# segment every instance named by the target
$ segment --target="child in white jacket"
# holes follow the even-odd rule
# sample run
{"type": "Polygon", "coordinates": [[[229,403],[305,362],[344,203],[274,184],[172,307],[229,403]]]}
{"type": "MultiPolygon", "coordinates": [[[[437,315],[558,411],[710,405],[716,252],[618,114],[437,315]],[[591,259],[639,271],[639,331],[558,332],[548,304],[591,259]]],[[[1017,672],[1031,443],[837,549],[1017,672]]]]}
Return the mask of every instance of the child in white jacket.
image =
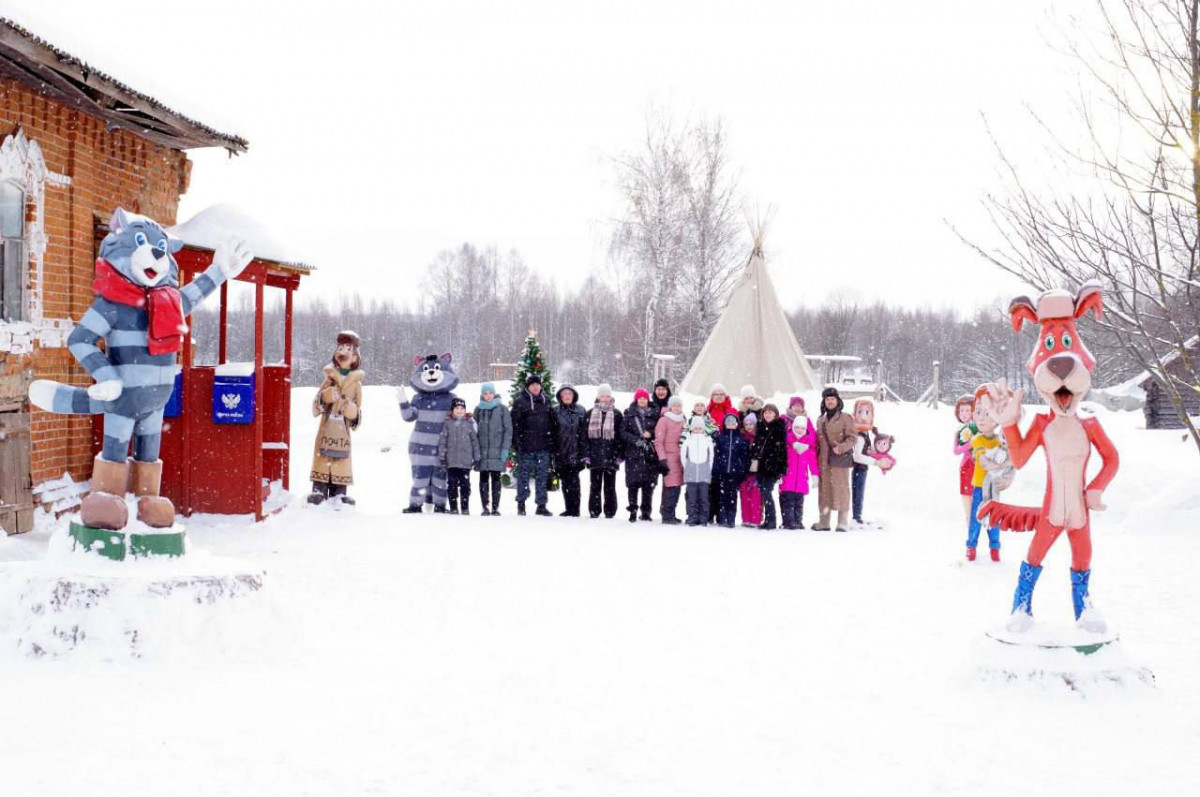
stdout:
{"type": "Polygon", "coordinates": [[[687,526],[708,526],[710,507],[709,495],[714,459],[714,447],[712,439],[708,433],[704,417],[695,414],[690,420],[686,437],[682,444],[682,459],[686,492],[687,526]]]}

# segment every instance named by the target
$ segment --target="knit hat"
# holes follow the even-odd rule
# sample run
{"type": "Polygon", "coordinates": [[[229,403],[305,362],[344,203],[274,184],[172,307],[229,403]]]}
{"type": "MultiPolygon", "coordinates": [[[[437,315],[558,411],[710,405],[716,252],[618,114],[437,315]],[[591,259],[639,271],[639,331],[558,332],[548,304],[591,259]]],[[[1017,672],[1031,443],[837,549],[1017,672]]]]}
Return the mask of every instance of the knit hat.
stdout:
{"type": "Polygon", "coordinates": [[[612,389],[610,384],[606,383],[601,383],[597,388],[597,398],[612,397],[612,389]]]}
{"type": "Polygon", "coordinates": [[[792,396],[789,401],[788,409],[791,409],[793,407],[798,406],[805,409],[805,403],[804,399],[800,396],[792,396]]]}
{"type": "Polygon", "coordinates": [[[689,430],[705,430],[705,420],[703,416],[692,416],[689,422],[689,430]]]}
{"type": "Polygon", "coordinates": [[[486,382],[481,384],[480,391],[481,397],[483,393],[490,392],[494,395],[498,394],[497,393],[494,383],[490,382],[486,382]]]}
{"type": "Polygon", "coordinates": [[[677,395],[673,395],[668,401],[668,408],[678,406],[682,409],[684,403],[682,397],[677,395]]]}
{"type": "Polygon", "coordinates": [[[650,396],[649,392],[643,388],[639,388],[635,391],[633,399],[635,403],[640,399],[645,399],[649,402],[650,396]]]}
{"type": "Polygon", "coordinates": [[[670,396],[671,393],[669,381],[665,378],[661,378],[656,380],[653,386],[655,390],[660,387],[665,388],[670,396]]]}
{"type": "Polygon", "coordinates": [[[725,388],[723,384],[719,383],[714,383],[712,387],[709,392],[710,399],[713,394],[720,392],[727,396],[728,392],[725,388]]]}
{"type": "Polygon", "coordinates": [[[527,376],[525,382],[526,386],[533,384],[542,384],[542,379],[539,374],[532,373],[527,376]]]}
{"type": "Polygon", "coordinates": [[[466,402],[463,398],[455,397],[451,403],[451,410],[452,410],[458,407],[466,408],[466,402]]]}
{"type": "Polygon", "coordinates": [[[757,394],[754,386],[749,384],[743,386],[741,389],[740,394],[742,398],[755,398],[757,394]]]}
{"type": "Polygon", "coordinates": [[[729,428],[729,421],[733,420],[735,429],[741,426],[741,418],[737,412],[728,412],[725,416],[722,422],[723,428],[729,428]]]}
{"type": "Polygon", "coordinates": [[[754,413],[748,413],[744,420],[745,427],[750,428],[756,428],[758,420],[754,413]]]}

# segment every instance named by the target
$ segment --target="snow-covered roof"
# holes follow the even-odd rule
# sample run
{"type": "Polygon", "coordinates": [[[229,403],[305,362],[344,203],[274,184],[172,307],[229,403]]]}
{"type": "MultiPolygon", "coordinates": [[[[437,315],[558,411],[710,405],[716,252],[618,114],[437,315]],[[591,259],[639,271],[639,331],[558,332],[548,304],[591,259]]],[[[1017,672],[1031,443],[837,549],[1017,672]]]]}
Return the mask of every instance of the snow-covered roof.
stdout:
{"type": "Polygon", "coordinates": [[[103,120],[113,129],[123,129],[174,149],[183,149],[220,146],[233,153],[245,152],[249,143],[239,136],[223,133],[171,109],[155,98],[138,91],[45,40],[8,18],[0,17],[0,74],[21,81],[43,94],[103,120]]]}
{"type": "Polygon", "coordinates": [[[239,207],[228,203],[220,203],[204,209],[185,222],[168,228],[168,232],[181,239],[190,246],[214,250],[223,242],[233,238],[241,238],[248,242],[255,258],[304,272],[314,271],[315,267],[301,261],[298,255],[239,207]]]}
{"type": "MultiPolygon", "coordinates": [[[[1177,349],[1161,359],[1160,366],[1164,370],[1179,358],[1181,350],[1177,349]]],[[[1143,371],[1141,374],[1128,381],[1139,386],[1144,386],[1152,377],[1148,371],[1143,371]]],[[[1187,350],[1193,350],[1200,346],[1200,335],[1196,335],[1185,341],[1183,349],[1187,350]]]]}

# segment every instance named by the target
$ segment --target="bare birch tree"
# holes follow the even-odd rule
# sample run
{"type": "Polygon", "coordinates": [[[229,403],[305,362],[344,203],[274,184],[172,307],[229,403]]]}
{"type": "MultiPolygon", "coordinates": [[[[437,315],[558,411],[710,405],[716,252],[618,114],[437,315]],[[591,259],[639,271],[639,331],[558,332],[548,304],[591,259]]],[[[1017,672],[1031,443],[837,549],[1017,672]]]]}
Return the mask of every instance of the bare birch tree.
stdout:
{"type": "Polygon", "coordinates": [[[1043,128],[1054,144],[1058,165],[1089,181],[1080,190],[1045,190],[1034,186],[997,143],[1010,191],[983,200],[1001,239],[995,247],[963,239],[991,263],[1042,289],[1099,278],[1106,285],[1106,313],[1097,330],[1150,374],[1169,399],[1200,452],[1200,432],[1185,410],[1185,396],[1200,393],[1200,354],[1195,343],[1200,327],[1200,43],[1197,39],[1200,0],[1097,0],[1095,18],[1068,19],[1068,49],[1087,79],[1077,104],[1080,131],[1043,128]],[[1164,365],[1173,359],[1181,365],[1170,373],[1164,365]],[[1098,25],[1101,33],[1093,38],[1084,34],[1098,25]],[[1082,133],[1083,145],[1072,144],[1082,133]]]}

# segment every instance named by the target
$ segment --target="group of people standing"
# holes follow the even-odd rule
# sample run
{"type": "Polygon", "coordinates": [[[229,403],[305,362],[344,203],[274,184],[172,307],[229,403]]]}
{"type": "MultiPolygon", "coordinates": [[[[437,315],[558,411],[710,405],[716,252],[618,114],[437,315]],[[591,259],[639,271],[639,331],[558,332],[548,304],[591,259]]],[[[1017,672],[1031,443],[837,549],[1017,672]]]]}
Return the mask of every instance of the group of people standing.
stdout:
{"type": "Polygon", "coordinates": [[[741,504],[741,525],[766,529],[803,529],[803,501],[814,481],[818,487],[819,519],[812,529],[846,531],[850,528],[851,478],[860,436],[836,389],[825,389],[816,425],[808,416],[802,396],[791,397],[785,412],[756,396],[753,386],[744,386],[737,406],[721,384],[714,385],[707,400],[695,401],[686,415],[683,398],[673,395],[667,380],[656,381],[651,391],[638,388],[629,407],[618,409],[610,385],[599,384],[593,406],[584,408],[574,387],[563,384],[551,401],[537,375],[530,375],[509,408],[498,398],[494,383],[484,383],[474,415],[467,415],[464,401],[456,398],[438,454],[448,471],[449,513],[469,513],[469,470],[478,470],[482,514],[499,515],[500,479],[513,452],[517,515],[525,515],[532,494],[536,515],[549,516],[548,497],[552,478],[557,477],[565,505],[560,516],[579,517],[582,513],[582,473],[588,471],[588,516],[613,518],[618,514],[617,473],[623,469],[629,522],[652,521],[655,492],[659,492],[659,520],[668,525],[734,527],[741,504]],[[681,497],[686,511],[682,520],[678,512],[681,497]],[[831,526],[831,513],[838,512],[836,525],[831,526]]]}

